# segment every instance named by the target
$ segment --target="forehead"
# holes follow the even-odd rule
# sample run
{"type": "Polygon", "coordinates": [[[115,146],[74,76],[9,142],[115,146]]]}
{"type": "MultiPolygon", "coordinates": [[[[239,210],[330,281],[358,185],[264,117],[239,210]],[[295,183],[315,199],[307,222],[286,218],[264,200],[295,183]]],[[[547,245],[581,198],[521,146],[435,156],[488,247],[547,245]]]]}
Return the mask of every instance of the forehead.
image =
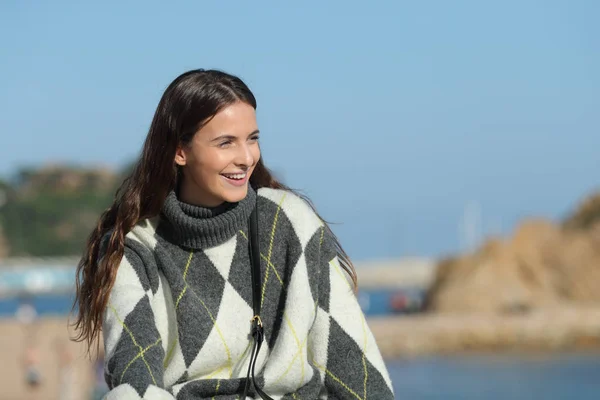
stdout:
{"type": "Polygon", "coordinates": [[[227,106],[221,110],[206,124],[202,127],[198,133],[208,135],[220,135],[224,134],[231,135],[247,135],[257,129],[256,113],[253,107],[243,102],[238,102],[227,106]]]}

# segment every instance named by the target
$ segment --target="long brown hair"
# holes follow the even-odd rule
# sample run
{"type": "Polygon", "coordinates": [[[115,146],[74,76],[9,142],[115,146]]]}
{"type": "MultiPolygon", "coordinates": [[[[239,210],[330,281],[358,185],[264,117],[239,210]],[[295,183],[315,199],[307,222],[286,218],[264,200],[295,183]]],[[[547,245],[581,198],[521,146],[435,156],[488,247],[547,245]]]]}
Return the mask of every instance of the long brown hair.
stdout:
{"type": "MultiPolygon", "coordinates": [[[[224,107],[239,101],[245,102],[256,109],[256,99],[245,83],[238,78],[221,71],[199,69],[186,72],[175,79],[166,89],[158,105],[140,156],[131,174],[116,192],[113,203],[100,217],[96,227],[89,236],[83,256],[78,265],[76,277],[76,295],[74,306],[79,308],[74,326],[78,332],[74,340],[87,342],[88,350],[99,337],[104,313],[124,251],[125,236],[139,221],[158,215],[169,192],[177,186],[178,170],[174,161],[176,149],[179,144],[188,144],[196,132],[224,107]],[[105,255],[100,260],[101,253],[105,255]]],[[[294,191],[282,183],[278,182],[260,159],[251,176],[250,183],[256,189],[264,187],[294,191]]],[[[351,278],[356,288],[357,279],[354,267],[327,223],[326,228],[333,235],[341,265],[351,278]]],[[[306,197],[294,192],[308,202],[314,211],[314,206],[306,197]]]]}

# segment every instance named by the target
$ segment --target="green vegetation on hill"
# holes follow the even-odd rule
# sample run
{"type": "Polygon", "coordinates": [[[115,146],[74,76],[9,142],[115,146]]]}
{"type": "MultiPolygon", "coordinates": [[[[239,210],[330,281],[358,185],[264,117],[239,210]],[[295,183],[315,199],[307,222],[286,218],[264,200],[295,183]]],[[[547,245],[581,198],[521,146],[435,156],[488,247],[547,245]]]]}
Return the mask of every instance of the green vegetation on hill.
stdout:
{"type": "Polygon", "coordinates": [[[0,204],[0,242],[0,255],[11,256],[55,256],[76,255],[81,253],[86,240],[101,213],[109,206],[122,179],[122,174],[110,170],[62,166],[37,169],[29,169],[20,171],[12,183],[0,182],[1,199],[0,204]]]}

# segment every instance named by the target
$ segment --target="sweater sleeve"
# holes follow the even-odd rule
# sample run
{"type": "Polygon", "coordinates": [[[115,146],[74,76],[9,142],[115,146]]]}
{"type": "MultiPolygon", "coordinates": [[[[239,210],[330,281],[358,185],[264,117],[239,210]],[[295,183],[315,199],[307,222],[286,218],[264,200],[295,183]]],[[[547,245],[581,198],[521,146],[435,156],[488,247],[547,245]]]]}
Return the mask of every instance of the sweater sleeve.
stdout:
{"type": "Polygon", "coordinates": [[[110,295],[103,321],[103,332],[105,355],[105,378],[110,390],[104,398],[108,400],[123,399],[171,400],[175,397],[163,388],[163,368],[164,352],[160,335],[156,327],[154,315],[151,305],[152,289],[144,261],[144,252],[126,245],[124,255],[118,269],[116,279],[110,295]]]}
{"type": "Polygon", "coordinates": [[[394,395],[390,378],[380,352],[353,290],[346,273],[342,268],[338,259],[333,236],[324,229],[320,255],[320,270],[318,284],[318,295],[315,320],[309,334],[308,343],[309,358],[321,374],[324,385],[324,391],[330,399],[351,399],[394,400],[394,395]]]}

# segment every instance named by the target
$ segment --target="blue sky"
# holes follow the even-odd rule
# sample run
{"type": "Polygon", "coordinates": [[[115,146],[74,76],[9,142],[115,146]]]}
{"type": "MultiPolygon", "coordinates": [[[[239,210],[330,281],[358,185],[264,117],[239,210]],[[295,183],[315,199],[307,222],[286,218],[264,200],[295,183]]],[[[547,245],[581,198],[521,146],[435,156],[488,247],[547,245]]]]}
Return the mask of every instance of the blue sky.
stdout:
{"type": "Polygon", "coordinates": [[[352,257],[362,259],[419,255],[436,256],[463,249],[459,226],[467,204],[478,204],[481,210],[481,232],[508,234],[517,222],[529,215],[560,219],[584,196],[599,186],[598,151],[600,144],[600,1],[451,1],[412,2],[400,1],[252,2],[177,2],[177,6],[157,1],[105,2],[23,2],[14,0],[0,2],[0,122],[1,126],[0,175],[9,176],[20,166],[52,162],[121,165],[137,155],[162,91],[180,72],[199,67],[224,69],[242,77],[256,93],[264,159],[292,186],[307,192],[327,220],[341,223],[333,226],[352,257]]]}

